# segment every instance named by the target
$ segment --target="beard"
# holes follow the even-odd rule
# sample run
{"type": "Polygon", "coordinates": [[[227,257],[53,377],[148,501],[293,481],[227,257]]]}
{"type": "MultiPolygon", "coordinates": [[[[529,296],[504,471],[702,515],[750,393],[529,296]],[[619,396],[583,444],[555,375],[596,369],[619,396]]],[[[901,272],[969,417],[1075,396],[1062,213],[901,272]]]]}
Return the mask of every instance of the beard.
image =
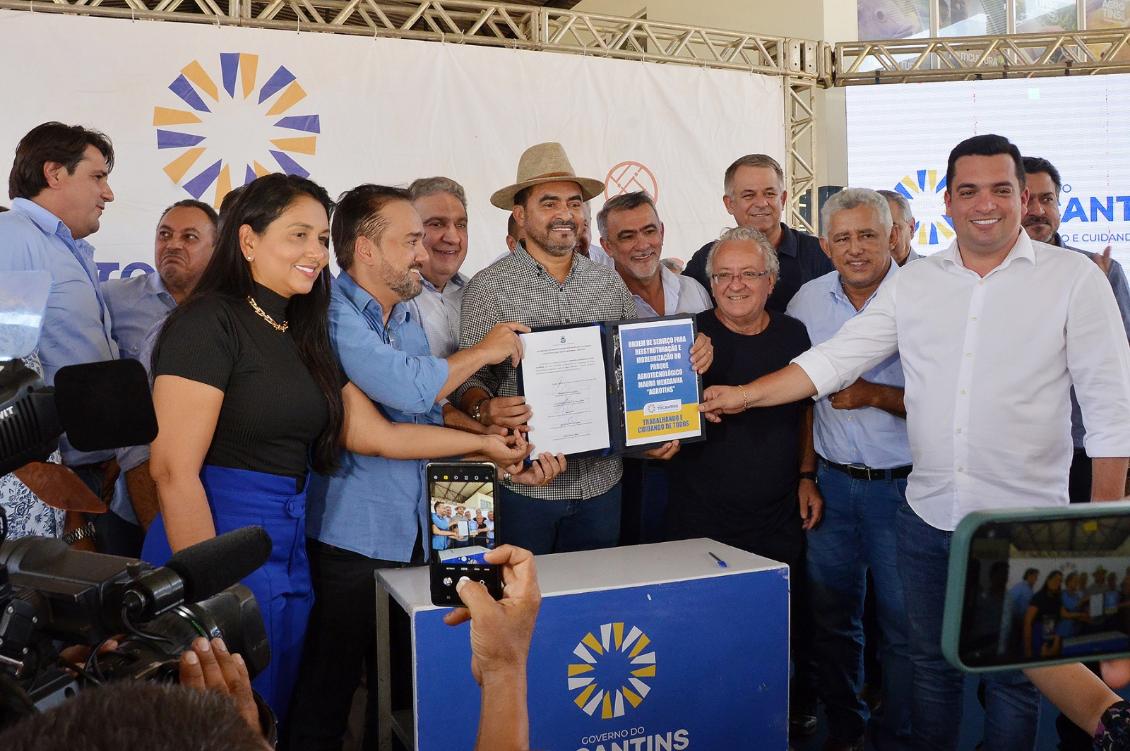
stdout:
{"type": "Polygon", "coordinates": [[[1045,221],[1030,221],[1023,224],[1025,230],[1041,238],[1046,242],[1050,242],[1055,232],[1055,230],[1051,224],[1045,221]]]}
{"type": "Polygon", "coordinates": [[[527,237],[551,256],[563,257],[573,252],[577,244],[576,235],[576,224],[571,222],[555,223],[550,225],[543,230],[528,228],[526,230],[527,237]],[[574,237],[572,241],[555,239],[554,234],[551,230],[559,227],[568,227],[574,230],[574,237]]]}
{"type": "Polygon", "coordinates": [[[402,272],[397,271],[382,258],[380,272],[382,279],[389,288],[403,301],[411,300],[420,294],[422,290],[422,281],[419,273],[419,266],[414,266],[402,272]]]}

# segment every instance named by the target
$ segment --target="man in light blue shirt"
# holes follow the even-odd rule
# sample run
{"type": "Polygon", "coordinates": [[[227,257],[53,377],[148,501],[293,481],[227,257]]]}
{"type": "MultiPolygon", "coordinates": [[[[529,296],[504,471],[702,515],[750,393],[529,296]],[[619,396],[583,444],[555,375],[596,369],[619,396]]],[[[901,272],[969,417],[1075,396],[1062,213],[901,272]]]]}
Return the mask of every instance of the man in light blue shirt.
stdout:
{"type": "MultiPolygon", "coordinates": [[[[110,140],[100,132],[49,121],[30,130],[18,143],[9,179],[9,197],[13,199],[10,211],[0,214],[0,272],[48,270],[53,280],[37,349],[48,385],[54,382],[55,373],[64,366],[115,359],[118,350],[111,336],[111,319],[99,287],[93,247],[83,239],[97,232],[105,205],[115,199],[107,180],[115,158],[110,140]]],[[[113,455],[113,451],[79,452],[64,437],[59,441],[64,463],[76,472],[96,494],[101,494],[104,477],[113,455]]]]}
{"type": "Polygon", "coordinates": [[[1000,639],[998,645],[998,651],[1002,654],[1020,655],[1023,646],[1022,629],[1027,609],[1035,591],[1039,573],[1036,568],[1027,568],[1021,580],[1008,590],[1001,627],[1000,639]]]}
{"type": "MultiPolygon", "coordinates": [[[[292,705],[293,746],[299,748],[340,747],[362,664],[366,664],[375,685],[375,569],[422,562],[427,554],[427,529],[431,522],[422,461],[391,459],[343,453],[338,471],[329,476],[312,475],[309,485],[307,519],[307,549],[311,562],[315,599],[299,682],[300,690],[292,705]]],[[[331,230],[336,260],[342,272],[334,283],[329,310],[331,339],[345,375],[394,422],[444,425],[442,402],[450,392],[483,366],[518,356],[520,345],[516,332],[529,330],[516,324],[498,324],[480,344],[442,359],[432,355],[424,328],[410,301],[420,293],[427,255],[421,240],[425,231],[406,190],[365,184],[342,195],[334,211],[331,230]]],[[[374,724],[376,691],[370,692],[369,716],[374,724]]]]}
{"type": "MultiPolygon", "coordinates": [[[[170,206],[160,217],[155,236],[155,272],[102,282],[102,292],[112,318],[112,335],[122,359],[137,359],[149,370],[154,339],[167,313],[183,301],[195,286],[212,256],[218,219],[215,210],[207,204],[186,198],[170,206]]],[[[120,470],[109,512],[98,517],[96,527],[104,552],[131,557],[139,556],[145,530],[159,510],[156,489],[148,472],[149,446],[145,445],[119,449],[116,454],[120,470]]]]}
{"type": "MultiPolygon", "coordinates": [[[[909,742],[911,671],[908,654],[908,631],[903,594],[896,563],[895,515],[904,503],[911,461],[902,396],[904,382],[899,356],[894,354],[847,388],[815,403],[812,437],[815,455],[805,458],[799,493],[824,496],[823,522],[808,532],[807,566],[811,588],[821,694],[826,706],[830,739],[837,748],[862,748],[870,711],[861,697],[864,636],[862,626],[866,573],[870,569],[875,589],[882,640],[884,712],[878,729],[882,740],[897,748],[909,742]]],[[[805,323],[814,346],[833,337],[843,324],[865,309],[881,285],[899,271],[890,251],[897,237],[886,199],[873,190],[849,188],[831,197],[823,207],[821,246],[831,259],[836,270],[804,284],[788,305],[787,313],[805,323]]]]}

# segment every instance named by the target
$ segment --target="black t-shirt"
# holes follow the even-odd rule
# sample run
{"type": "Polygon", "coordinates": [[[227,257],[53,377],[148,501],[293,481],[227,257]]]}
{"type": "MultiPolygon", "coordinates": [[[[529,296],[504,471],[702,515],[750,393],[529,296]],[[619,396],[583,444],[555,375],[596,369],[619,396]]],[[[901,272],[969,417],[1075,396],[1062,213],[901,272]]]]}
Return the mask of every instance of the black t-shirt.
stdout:
{"type": "MultiPolygon", "coordinates": [[[[782,235],[777,251],[780,268],[779,277],[766,303],[766,310],[784,312],[792,298],[802,285],[833,270],[834,266],[819,244],[819,239],[812,235],[794,229],[781,223],[782,235]]],[[[706,259],[713,241],[706,244],[695,253],[687,264],[683,273],[699,281],[713,298],[712,288],[706,274],[706,259]]]]}
{"type": "MultiPolygon", "coordinates": [[[[705,422],[706,441],[686,445],[667,465],[670,489],[667,520],[668,536],[674,539],[706,537],[785,562],[793,562],[802,549],[803,539],[797,496],[802,418],[807,400],[774,407],[750,409],[735,415],[724,416],[720,424],[705,422]]],[[[811,345],[804,324],[786,315],[771,312],[769,325],[759,334],[750,336],[730,332],[711,309],[697,315],[698,329],[712,339],[715,360],[703,379],[704,386],[744,384],[781,368],[811,345]]]]}
{"type": "MultiPolygon", "coordinates": [[[[225,392],[211,446],[205,460],[207,464],[301,478],[306,474],[310,446],[325,427],[329,417],[325,397],[302,360],[290,332],[280,333],[253,310],[248,301],[216,295],[197,300],[173,319],[160,338],[154,354],[153,376],[174,375],[209,385],[225,392]]],[[[260,307],[279,324],[286,320],[288,300],[257,284],[255,298],[260,307]]]]}
{"type": "Polygon", "coordinates": [[[1059,620],[1061,604],[1061,592],[1052,592],[1045,588],[1043,588],[1035,593],[1029,603],[1029,607],[1035,607],[1037,612],[1034,623],[1039,624],[1046,619],[1059,620]]]}

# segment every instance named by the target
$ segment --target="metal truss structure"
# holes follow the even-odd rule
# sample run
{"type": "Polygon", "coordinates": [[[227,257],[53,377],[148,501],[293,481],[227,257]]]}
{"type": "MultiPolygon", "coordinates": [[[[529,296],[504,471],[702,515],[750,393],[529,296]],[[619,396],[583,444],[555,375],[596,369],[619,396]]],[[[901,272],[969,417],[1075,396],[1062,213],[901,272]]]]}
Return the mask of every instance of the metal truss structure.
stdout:
{"type": "Polygon", "coordinates": [[[856,42],[836,43],[832,63],[832,80],[837,86],[934,81],[971,80],[1105,74],[1130,72],[1130,28],[1070,32],[856,42]]]}
{"type": "Polygon", "coordinates": [[[782,77],[785,92],[786,168],[791,223],[812,228],[799,212],[801,204],[814,205],[816,136],[812,111],[826,46],[816,42],[631,18],[576,12],[562,8],[471,0],[0,0],[0,8],[147,20],[189,22],[497,46],[733,70],[782,77]]]}
{"type": "Polygon", "coordinates": [[[789,223],[811,230],[815,229],[818,131],[814,113],[819,89],[833,86],[1130,72],[1130,29],[855,42],[832,45],[823,42],[581,12],[549,6],[535,0],[506,3],[475,0],[0,0],[0,8],[147,20],[188,22],[496,46],[743,71],[782,78],[784,93],[789,223]]]}

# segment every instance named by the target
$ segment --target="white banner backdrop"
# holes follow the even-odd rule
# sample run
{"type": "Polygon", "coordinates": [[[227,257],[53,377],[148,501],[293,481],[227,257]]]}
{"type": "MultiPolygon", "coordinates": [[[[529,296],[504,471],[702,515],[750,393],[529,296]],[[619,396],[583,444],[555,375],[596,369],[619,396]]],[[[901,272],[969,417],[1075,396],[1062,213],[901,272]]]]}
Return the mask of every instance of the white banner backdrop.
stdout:
{"type": "Polygon", "coordinates": [[[1111,243],[1114,255],[1124,264],[1130,264],[1130,129],[1130,75],[912,84],[853,87],[848,90],[848,147],[850,185],[898,190],[910,198],[915,216],[922,223],[915,241],[918,252],[929,253],[946,247],[953,237],[942,200],[948,152],[960,141],[975,134],[998,133],[1016,143],[1022,154],[1046,158],[1058,168],[1064,183],[1060,204],[1063,221],[1060,232],[1069,244],[1098,252],[1111,243]]]}
{"type": "MultiPolygon", "coordinates": [[[[489,194],[514,180],[518,157],[526,147],[541,141],[562,141],[578,173],[606,181],[607,195],[642,188],[655,193],[667,233],[665,254],[684,258],[732,222],[721,203],[723,170],[736,156],[754,151],[784,158],[783,94],[780,79],[745,73],[463,45],[144,21],[127,21],[0,10],[0,98],[7,110],[0,122],[0,174],[7,174],[18,138],[46,119],[83,124],[105,131],[114,142],[117,161],[110,180],[117,199],[106,209],[100,231],[91,237],[104,279],[151,269],[154,231],[161,209],[191,195],[210,203],[257,172],[284,171],[307,173],[335,195],[363,181],[403,185],[420,176],[446,175],[464,184],[469,199],[470,249],[465,271],[474,272],[505,250],[506,213],[489,205],[489,194]]],[[[595,199],[594,216],[605,197],[595,199]]]]}

